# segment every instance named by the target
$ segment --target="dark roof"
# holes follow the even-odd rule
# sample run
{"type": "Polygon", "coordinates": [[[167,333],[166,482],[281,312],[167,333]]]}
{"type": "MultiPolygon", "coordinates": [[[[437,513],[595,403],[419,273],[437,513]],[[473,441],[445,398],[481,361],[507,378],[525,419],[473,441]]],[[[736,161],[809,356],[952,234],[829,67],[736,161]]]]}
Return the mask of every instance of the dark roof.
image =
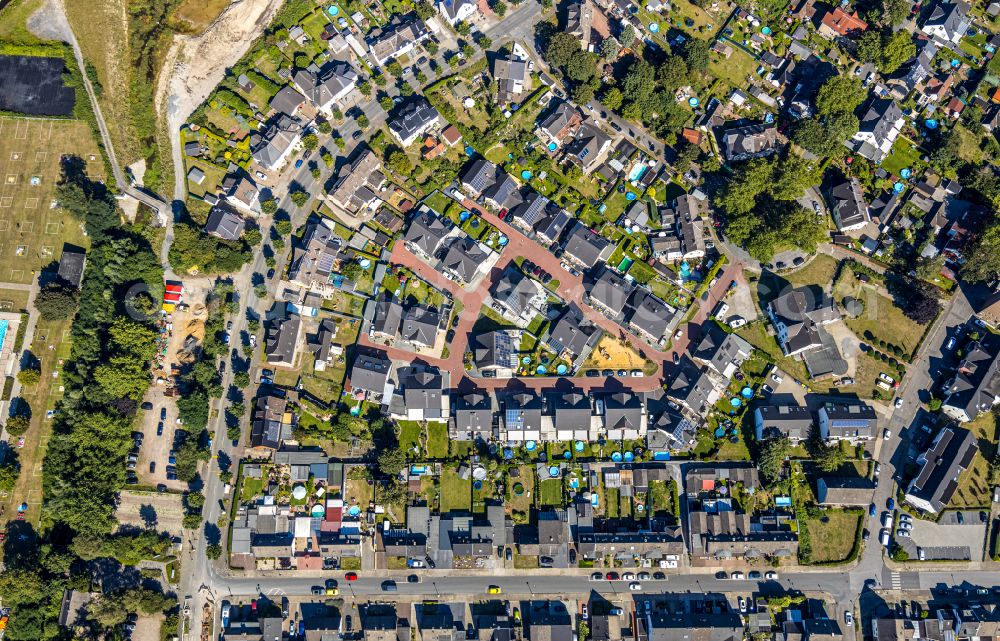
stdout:
{"type": "Polygon", "coordinates": [[[207,234],[216,236],[225,240],[233,241],[238,239],[242,236],[245,226],[245,222],[244,218],[231,208],[223,205],[217,205],[212,208],[209,214],[204,230],[207,234]]]}
{"type": "Polygon", "coordinates": [[[81,283],[85,265],[86,257],[86,252],[70,249],[67,245],[64,249],[60,259],[57,273],[59,278],[77,288],[79,288],[81,283]]]}
{"type": "Polygon", "coordinates": [[[421,367],[404,367],[399,370],[399,384],[403,389],[403,398],[406,410],[417,409],[424,410],[424,419],[441,418],[442,400],[446,390],[444,378],[438,368],[419,366],[421,367]]]}
{"type": "Polygon", "coordinates": [[[497,367],[507,368],[512,365],[512,357],[515,353],[510,336],[506,331],[498,330],[475,335],[473,353],[475,365],[481,369],[497,367]]]}
{"type": "Polygon", "coordinates": [[[438,246],[450,230],[441,219],[426,210],[421,210],[412,220],[404,236],[404,240],[417,246],[428,256],[433,256],[438,246]]]}
{"type": "Polygon", "coordinates": [[[962,360],[959,364],[954,380],[946,390],[947,394],[944,404],[946,412],[963,415],[971,420],[980,413],[991,409],[1000,393],[1000,359],[997,354],[1000,350],[1000,340],[988,334],[983,340],[970,343],[962,360]]]}
{"type": "Polygon", "coordinates": [[[868,209],[863,196],[861,183],[855,177],[838,184],[831,189],[831,196],[833,201],[832,214],[839,230],[850,229],[864,224],[870,221],[868,209]]]}
{"type": "Polygon", "coordinates": [[[641,426],[644,403],[640,396],[630,391],[623,390],[604,396],[605,416],[604,414],[605,430],[612,430],[617,429],[624,430],[639,430],[641,426]]]}
{"type": "Polygon", "coordinates": [[[808,407],[793,405],[765,405],[757,407],[754,411],[755,425],[759,439],[763,440],[771,437],[782,436],[795,440],[804,440],[809,438],[813,423],[813,416],[808,407]]]}
{"type": "Polygon", "coordinates": [[[274,319],[268,329],[265,344],[265,354],[269,363],[289,364],[293,362],[299,330],[301,326],[301,319],[294,315],[283,319],[274,319]]]}
{"type": "Polygon", "coordinates": [[[482,158],[477,158],[466,165],[460,176],[460,180],[464,187],[475,195],[477,195],[481,193],[495,182],[497,178],[498,169],[496,165],[482,158]]]}
{"type": "Polygon", "coordinates": [[[671,381],[667,389],[667,396],[684,405],[695,413],[700,413],[711,404],[710,400],[714,395],[714,386],[708,375],[695,364],[688,356],[684,355],[681,359],[676,370],[676,375],[671,381]]]}
{"type": "Polygon", "coordinates": [[[292,86],[286,85],[276,93],[274,97],[270,100],[269,106],[276,111],[290,116],[294,115],[299,106],[306,100],[304,96],[292,86]]]}
{"type": "Polygon", "coordinates": [[[765,156],[775,152],[777,148],[777,130],[773,124],[756,123],[730,128],[724,131],[719,141],[726,159],[730,161],[765,156]]]}
{"type": "Polygon", "coordinates": [[[491,435],[494,409],[493,397],[485,391],[476,390],[468,393],[457,395],[454,402],[453,421],[456,430],[460,432],[470,432],[474,435],[483,434],[487,439],[491,435]]]}
{"type": "Polygon", "coordinates": [[[480,267],[487,258],[487,254],[480,246],[478,242],[469,236],[465,235],[449,244],[446,253],[442,259],[444,266],[454,272],[467,283],[472,281],[480,267]]]}
{"type": "Polygon", "coordinates": [[[360,354],[356,358],[351,371],[350,378],[352,388],[359,389],[374,393],[382,393],[392,365],[390,360],[383,354],[360,354]]]}
{"type": "Polygon", "coordinates": [[[424,98],[417,98],[406,103],[399,107],[388,122],[389,127],[401,140],[407,140],[423,130],[431,123],[439,119],[441,114],[424,98]]]}
{"type": "Polygon", "coordinates": [[[907,497],[914,497],[926,502],[936,513],[947,506],[958,487],[959,476],[970,466],[978,450],[978,446],[975,436],[968,430],[956,427],[945,427],[940,431],[929,449],[917,459],[922,467],[907,489],[907,497]]]}
{"type": "Polygon", "coordinates": [[[395,336],[399,329],[402,322],[403,310],[402,306],[392,297],[387,294],[383,294],[376,302],[374,318],[372,322],[372,328],[374,332],[395,336]]]}
{"type": "Polygon", "coordinates": [[[665,334],[674,313],[673,309],[654,295],[643,290],[636,290],[633,295],[631,303],[633,311],[629,317],[629,323],[636,328],[657,340],[665,334]]]}
{"type": "Polygon", "coordinates": [[[599,328],[586,320],[580,309],[571,303],[569,308],[552,326],[547,341],[558,353],[565,350],[576,356],[582,355],[585,351],[600,334],[599,328]]]}
{"type": "Polygon", "coordinates": [[[723,375],[729,375],[728,370],[746,360],[752,352],[753,346],[738,335],[727,332],[715,322],[709,322],[705,324],[700,340],[690,350],[691,357],[702,362],[723,375]]]}
{"type": "Polygon", "coordinates": [[[875,488],[874,482],[865,477],[823,477],[817,480],[817,498],[820,504],[839,505],[868,505],[872,498],[875,488]]]}
{"type": "Polygon", "coordinates": [[[406,310],[403,316],[400,331],[401,338],[407,341],[418,343],[428,346],[434,345],[440,318],[439,310],[419,305],[413,305],[406,310]]]}
{"type": "Polygon", "coordinates": [[[579,221],[575,221],[567,236],[565,243],[565,253],[589,268],[595,266],[598,262],[608,260],[615,246],[609,241],[588,228],[579,221]]]}

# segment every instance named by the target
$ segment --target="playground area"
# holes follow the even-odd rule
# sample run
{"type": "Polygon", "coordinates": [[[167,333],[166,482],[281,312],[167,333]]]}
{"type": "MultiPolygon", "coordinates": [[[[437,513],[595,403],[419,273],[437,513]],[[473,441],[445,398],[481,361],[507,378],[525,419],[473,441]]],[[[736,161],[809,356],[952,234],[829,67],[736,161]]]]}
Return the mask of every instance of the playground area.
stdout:
{"type": "Polygon", "coordinates": [[[647,362],[628,342],[606,334],[599,341],[582,367],[582,369],[642,369],[647,362]]]}

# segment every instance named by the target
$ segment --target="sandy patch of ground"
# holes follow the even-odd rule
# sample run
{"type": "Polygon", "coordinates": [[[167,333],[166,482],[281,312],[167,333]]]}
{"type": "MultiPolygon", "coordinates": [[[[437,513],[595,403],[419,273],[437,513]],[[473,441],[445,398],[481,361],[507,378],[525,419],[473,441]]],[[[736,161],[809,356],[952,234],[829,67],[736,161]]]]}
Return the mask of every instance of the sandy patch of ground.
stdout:
{"type": "Polygon", "coordinates": [[[600,340],[583,367],[598,369],[604,368],[617,369],[625,369],[642,368],[646,362],[633,347],[628,343],[611,336],[605,335],[600,340]]]}
{"type": "Polygon", "coordinates": [[[116,518],[121,525],[125,525],[141,527],[154,527],[158,530],[168,532],[173,535],[179,536],[183,535],[183,521],[184,511],[180,494],[173,493],[145,492],[125,490],[120,495],[120,501],[116,514],[116,518]]]}

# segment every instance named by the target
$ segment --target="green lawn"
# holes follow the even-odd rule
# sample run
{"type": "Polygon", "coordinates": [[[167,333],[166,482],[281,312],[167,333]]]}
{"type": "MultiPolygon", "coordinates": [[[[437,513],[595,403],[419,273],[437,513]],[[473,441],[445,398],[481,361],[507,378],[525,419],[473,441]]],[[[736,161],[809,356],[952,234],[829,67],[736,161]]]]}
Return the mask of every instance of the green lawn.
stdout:
{"type": "Polygon", "coordinates": [[[440,480],[440,512],[445,513],[451,511],[470,511],[472,506],[471,493],[471,481],[460,479],[455,466],[446,466],[442,468],[440,480]]]}
{"type": "Polygon", "coordinates": [[[848,510],[827,509],[822,511],[820,517],[807,519],[800,525],[806,529],[811,547],[811,552],[808,562],[814,563],[835,562],[846,560],[850,554],[857,536],[857,532],[862,523],[864,513],[860,510],[848,510]]]}
{"type": "Polygon", "coordinates": [[[890,155],[886,157],[882,164],[882,168],[891,174],[898,175],[900,170],[904,168],[908,168],[916,170],[924,164],[920,157],[920,151],[907,139],[903,136],[899,136],[893,145],[890,155]]]}
{"type": "Polygon", "coordinates": [[[415,448],[419,449],[420,438],[422,430],[418,421],[397,421],[399,432],[398,438],[399,446],[405,451],[409,457],[419,457],[419,454],[415,451],[415,448]]]}
{"type": "Polygon", "coordinates": [[[609,488],[604,490],[604,495],[602,498],[604,502],[604,516],[609,519],[618,518],[620,513],[619,507],[619,490],[615,488],[609,488]]]}
{"type": "Polygon", "coordinates": [[[535,473],[533,465],[522,465],[518,467],[518,477],[509,476],[508,489],[511,498],[508,504],[512,512],[515,511],[527,514],[532,506],[535,487],[535,473]],[[525,491],[519,497],[513,493],[513,488],[516,483],[521,483],[525,491]]]}
{"type": "Polygon", "coordinates": [[[993,485],[988,461],[994,457],[997,450],[997,433],[995,416],[990,412],[986,412],[973,421],[962,426],[970,430],[978,439],[980,451],[976,455],[971,465],[960,477],[958,487],[949,504],[950,508],[977,508],[989,506],[991,498],[991,489],[993,485]]]}
{"type": "Polygon", "coordinates": [[[436,459],[444,459],[448,457],[449,453],[449,446],[447,425],[442,423],[428,423],[427,432],[427,453],[429,458],[436,459]]]}
{"type": "Polygon", "coordinates": [[[905,353],[913,353],[917,348],[924,335],[926,327],[907,318],[900,309],[893,304],[892,300],[875,290],[873,286],[859,282],[851,270],[845,270],[834,290],[834,297],[838,302],[846,296],[852,296],[862,301],[865,307],[864,311],[859,318],[845,318],[845,323],[860,339],[865,340],[864,333],[869,332],[877,338],[902,348],[905,353]]]}
{"type": "Polygon", "coordinates": [[[562,479],[547,479],[540,482],[539,491],[539,503],[544,506],[564,506],[563,489],[562,479]]]}

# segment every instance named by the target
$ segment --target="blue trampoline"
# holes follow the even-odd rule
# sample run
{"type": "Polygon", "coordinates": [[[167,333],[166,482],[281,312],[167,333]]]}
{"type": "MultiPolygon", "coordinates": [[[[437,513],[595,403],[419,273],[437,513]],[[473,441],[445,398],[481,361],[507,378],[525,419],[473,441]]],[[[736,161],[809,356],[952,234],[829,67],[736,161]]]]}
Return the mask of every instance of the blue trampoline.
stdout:
{"type": "Polygon", "coordinates": [[[539,365],[536,369],[536,373],[539,375],[543,375],[547,374],[547,368],[543,365],[539,365]]]}
{"type": "Polygon", "coordinates": [[[576,441],[574,445],[574,449],[578,452],[583,452],[585,448],[585,445],[583,441],[576,441]]]}
{"type": "Polygon", "coordinates": [[[471,216],[470,212],[466,211],[462,211],[459,215],[460,221],[464,222],[464,221],[468,220],[471,216]]]}
{"type": "Polygon", "coordinates": [[[926,127],[929,129],[933,130],[937,128],[938,124],[937,120],[933,119],[927,119],[925,122],[926,127]]]}
{"type": "Polygon", "coordinates": [[[649,26],[649,30],[650,32],[655,34],[659,32],[659,25],[656,23],[651,23],[649,26]]]}
{"type": "Polygon", "coordinates": [[[507,236],[502,234],[501,234],[497,240],[497,244],[502,247],[508,244],[509,240],[507,236]]]}
{"type": "Polygon", "coordinates": [[[572,453],[568,450],[563,453],[563,458],[567,460],[571,459],[572,457],[572,453]]]}
{"type": "Polygon", "coordinates": [[[557,477],[559,474],[559,467],[557,466],[549,466],[548,470],[550,477],[557,477]]]}
{"type": "Polygon", "coordinates": [[[548,145],[548,150],[554,152],[558,148],[557,144],[551,141],[548,145]]]}
{"type": "Polygon", "coordinates": [[[465,153],[470,157],[471,157],[475,154],[475,150],[474,148],[470,146],[466,146],[465,149],[465,153]]]}
{"type": "Polygon", "coordinates": [[[630,202],[636,200],[637,197],[635,193],[630,191],[630,192],[626,193],[626,200],[630,202]]]}
{"type": "Polygon", "coordinates": [[[626,451],[623,456],[625,462],[630,462],[634,461],[634,455],[631,451],[626,451]]]}
{"type": "Polygon", "coordinates": [[[470,222],[470,226],[475,229],[479,227],[480,226],[480,222],[478,218],[476,219],[472,219],[470,222]]]}
{"type": "Polygon", "coordinates": [[[537,446],[536,442],[533,440],[529,440],[525,442],[525,447],[527,451],[535,451],[535,450],[537,446]]]}
{"type": "Polygon", "coordinates": [[[614,462],[621,462],[622,460],[622,455],[620,452],[616,451],[611,454],[611,460],[614,462]]]}
{"type": "Polygon", "coordinates": [[[505,460],[510,460],[514,458],[514,454],[513,449],[509,448],[504,448],[503,451],[503,456],[505,460]]]}
{"type": "Polygon", "coordinates": [[[720,438],[724,436],[725,435],[725,431],[723,428],[719,427],[714,432],[714,434],[716,438],[720,438]]]}
{"type": "Polygon", "coordinates": [[[568,372],[568,367],[564,364],[559,364],[556,369],[557,374],[560,375],[564,375],[568,372]]]}
{"type": "Polygon", "coordinates": [[[479,480],[475,480],[473,483],[473,489],[476,491],[481,491],[483,487],[483,483],[479,480]]]}
{"type": "Polygon", "coordinates": [[[360,507],[358,506],[351,506],[348,511],[349,516],[356,516],[360,515],[361,511],[360,507]]]}

